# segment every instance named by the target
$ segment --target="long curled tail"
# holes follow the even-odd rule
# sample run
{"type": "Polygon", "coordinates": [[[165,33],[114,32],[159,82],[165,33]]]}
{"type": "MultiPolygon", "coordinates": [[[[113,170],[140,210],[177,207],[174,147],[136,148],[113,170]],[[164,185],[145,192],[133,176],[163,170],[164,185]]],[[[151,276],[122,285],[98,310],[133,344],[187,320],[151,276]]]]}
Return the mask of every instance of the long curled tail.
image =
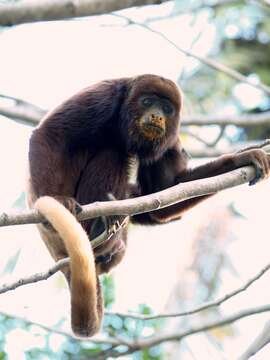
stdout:
{"type": "Polygon", "coordinates": [[[100,303],[102,300],[100,285],[96,273],[95,260],[92,248],[88,236],[80,224],[67,208],[55,199],[49,196],[39,197],[34,206],[50,223],[62,239],[64,243],[70,259],[71,281],[70,279],[71,302],[71,320],[73,332],[77,335],[87,337],[94,335],[100,328],[103,312],[100,303]]]}

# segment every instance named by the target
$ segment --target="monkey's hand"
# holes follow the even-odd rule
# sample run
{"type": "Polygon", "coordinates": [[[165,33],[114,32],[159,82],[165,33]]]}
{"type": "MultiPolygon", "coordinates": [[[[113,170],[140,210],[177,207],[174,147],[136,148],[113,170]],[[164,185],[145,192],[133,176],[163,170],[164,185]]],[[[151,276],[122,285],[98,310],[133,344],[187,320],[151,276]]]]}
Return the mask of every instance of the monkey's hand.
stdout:
{"type": "Polygon", "coordinates": [[[250,181],[249,185],[255,185],[258,181],[266,179],[270,176],[270,155],[265,152],[261,147],[266,145],[265,142],[262,146],[254,147],[249,148],[241,150],[234,154],[230,155],[234,164],[236,168],[249,165],[253,165],[255,169],[255,178],[250,181]]]}
{"type": "MultiPolygon", "coordinates": [[[[58,195],[60,196],[54,196],[54,198],[67,208],[76,218],[78,214],[81,213],[82,209],[81,205],[73,198],[72,197],[62,196],[58,195]]],[[[51,224],[46,220],[43,222],[42,223],[46,229],[51,231],[55,231],[55,230],[51,224]]]]}

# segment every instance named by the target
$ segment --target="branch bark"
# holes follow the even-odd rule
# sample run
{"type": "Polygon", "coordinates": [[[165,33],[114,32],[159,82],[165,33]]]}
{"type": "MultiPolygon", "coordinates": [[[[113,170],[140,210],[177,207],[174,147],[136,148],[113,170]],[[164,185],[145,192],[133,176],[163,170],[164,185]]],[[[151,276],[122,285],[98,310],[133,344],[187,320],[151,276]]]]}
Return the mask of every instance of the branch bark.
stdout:
{"type": "Polygon", "coordinates": [[[256,354],[263,348],[270,343],[270,321],[268,321],[265,325],[263,330],[262,331],[255,339],[245,352],[242,354],[238,360],[247,360],[249,359],[256,354]]]}
{"type": "Polygon", "coordinates": [[[12,107],[8,107],[0,106],[0,114],[17,122],[20,123],[31,126],[37,126],[40,121],[43,115],[43,113],[42,112],[38,112],[30,108],[28,108],[22,105],[17,105],[12,107]]]}
{"type": "Polygon", "coordinates": [[[43,0],[35,1],[30,1],[10,3],[0,5],[0,26],[11,26],[26,23],[45,21],[69,19],[76,17],[83,17],[103,14],[124,9],[131,7],[154,4],[160,4],[169,0],[105,0],[84,0],[80,1],[74,0],[43,0]]]}
{"type": "MultiPolygon", "coordinates": [[[[193,181],[185,183],[181,183],[165,190],[148,195],[131,199],[91,203],[91,204],[82,206],[83,210],[78,217],[79,221],[97,217],[104,215],[132,215],[160,209],[184,200],[195,197],[214,193],[249,182],[255,177],[255,169],[251,166],[246,166],[227,173],[213,177],[193,181]]],[[[16,214],[1,213],[0,218],[0,226],[17,225],[23,224],[38,223],[44,220],[35,209],[16,214]]],[[[270,154],[270,140],[267,140],[263,149],[270,154]]]]}
{"type": "MultiPolygon", "coordinates": [[[[211,178],[204,179],[178,185],[158,193],[134,199],[106,202],[99,202],[85,206],[82,214],[81,219],[103,215],[108,215],[131,214],[148,211],[163,207],[191,197],[211,193],[248,182],[254,177],[255,173],[253,167],[248,166],[211,178]]],[[[189,336],[233,323],[245,317],[270,311],[270,305],[267,305],[241,311],[233,315],[225,317],[222,319],[209,322],[201,326],[194,327],[186,331],[170,334],[155,335],[149,338],[140,338],[132,341],[118,342],[113,341],[113,346],[125,345],[127,349],[124,353],[119,350],[115,350],[109,354],[113,357],[121,356],[158,345],[164,342],[173,341],[179,341],[189,336]]],[[[264,269],[240,288],[212,303],[206,304],[201,307],[182,314],[171,314],[170,316],[180,316],[189,315],[206,309],[213,306],[217,306],[246,289],[263,275],[270,267],[268,264],[264,269]]],[[[5,285],[0,289],[0,293],[13,289],[19,286],[47,278],[62,267],[67,265],[69,259],[63,259],[60,263],[56,263],[53,268],[46,272],[33,275],[27,279],[22,279],[10,285],[5,285]]],[[[19,218],[14,218],[10,215],[4,213],[0,218],[0,226],[23,223],[39,222],[43,219],[35,212],[27,212],[20,215],[19,218]]],[[[267,141],[264,150],[270,153],[270,141],[267,141]]],[[[152,317],[153,318],[164,317],[168,317],[165,313],[164,315],[152,317]]],[[[106,340],[101,342],[106,344],[106,340]]],[[[137,317],[140,320],[144,320],[137,317]]]]}
{"type": "Polygon", "coordinates": [[[6,106],[0,105],[0,115],[7,117],[21,123],[31,126],[36,126],[40,122],[41,118],[45,115],[47,111],[29,102],[22,99],[7,95],[3,94],[0,94],[0,99],[9,100],[15,104],[12,106],[6,106]]]}

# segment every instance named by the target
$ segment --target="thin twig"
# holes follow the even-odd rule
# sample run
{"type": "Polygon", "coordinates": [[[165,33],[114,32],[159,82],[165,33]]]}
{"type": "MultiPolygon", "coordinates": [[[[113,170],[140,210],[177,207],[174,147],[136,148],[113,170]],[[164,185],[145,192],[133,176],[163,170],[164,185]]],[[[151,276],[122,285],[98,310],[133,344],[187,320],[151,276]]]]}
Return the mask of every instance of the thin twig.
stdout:
{"type": "Polygon", "coordinates": [[[189,336],[192,335],[211,330],[212,329],[225,326],[235,322],[243,318],[248,317],[252,315],[255,315],[270,311],[270,305],[266,305],[262,306],[243,310],[233,315],[227,316],[220,320],[216,320],[200,326],[191,328],[189,330],[169,335],[165,335],[155,336],[149,339],[145,339],[137,342],[138,346],[140,350],[154,346],[155,346],[165,341],[180,341],[189,336]]]}
{"type": "Polygon", "coordinates": [[[65,258],[58,261],[50,268],[46,271],[37,273],[28,277],[22,278],[13,282],[8,284],[4,284],[0,286],[0,294],[4,293],[11,290],[15,290],[17,288],[28,284],[35,283],[39,281],[46,280],[61,269],[69,264],[69,258],[65,258]]]}
{"type": "Polygon", "coordinates": [[[24,317],[4,311],[0,310],[0,315],[11,318],[18,320],[16,321],[21,321],[29,325],[36,326],[41,328],[48,332],[52,332],[78,341],[91,341],[92,343],[99,344],[107,344],[113,346],[118,346],[123,344],[118,340],[110,337],[97,336],[91,337],[91,340],[83,338],[83,339],[78,337],[67,331],[58,329],[59,328],[49,326],[36,321],[34,321],[24,317]]]}
{"type": "MultiPolygon", "coordinates": [[[[55,263],[51,268],[44,272],[40,272],[24,278],[21,278],[8,284],[4,284],[0,286],[0,294],[10,291],[22,286],[40,281],[46,280],[60,270],[69,265],[69,258],[63,258],[55,263]]],[[[125,217],[119,225],[115,227],[114,231],[109,233],[105,231],[100,235],[91,241],[92,248],[94,249],[100,245],[100,244],[105,242],[109,240],[113,235],[128,224],[128,217],[125,217]]]]}
{"type": "Polygon", "coordinates": [[[219,306],[233,297],[245,291],[253,284],[263,276],[270,268],[270,262],[254,276],[239,288],[229,293],[214,301],[206,303],[196,308],[186,311],[182,312],[153,315],[144,315],[131,313],[111,312],[106,312],[107,315],[116,315],[125,318],[130,318],[138,320],[155,320],[165,318],[179,317],[191,315],[207,310],[211,308],[219,306]]]}
{"type": "Polygon", "coordinates": [[[163,33],[159,31],[154,29],[145,23],[138,22],[128,17],[118,13],[112,13],[117,17],[124,19],[130,24],[136,25],[141,27],[157,35],[165,40],[182,53],[195,59],[211,68],[223,73],[232,78],[238,81],[246,83],[253,87],[254,87],[264,92],[270,96],[270,87],[260,82],[255,82],[251,80],[247,77],[243,75],[239,72],[215,60],[211,59],[207,57],[204,57],[193,52],[185,49],[176,44],[175,42],[170,39],[163,33]]]}
{"type": "MultiPolygon", "coordinates": [[[[263,306],[257,307],[243,310],[232,315],[223,318],[223,319],[210,322],[200,326],[194,327],[186,331],[177,332],[170,334],[154,335],[150,337],[146,338],[139,338],[130,342],[127,350],[122,352],[120,351],[116,353],[111,354],[112,357],[116,357],[121,356],[128,354],[158,345],[165,342],[172,341],[181,341],[185,338],[192,335],[211,330],[215,328],[222,327],[234,323],[239,320],[250,316],[259,314],[270,311],[270,305],[265,305],[263,306]]],[[[118,340],[107,338],[101,339],[94,337],[89,341],[97,343],[108,344],[112,346],[116,346],[123,345],[127,346],[127,342],[125,340],[125,344],[121,344],[118,340]]],[[[57,329],[47,327],[41,324],[35,323],[25,319],[16,316],[15,318],[19,319],[28,323],[39,326],[50,331],[60,333],[57,329]]],[[[69,336],[65,332],[60,332],[65,336],[69,336]]]]}

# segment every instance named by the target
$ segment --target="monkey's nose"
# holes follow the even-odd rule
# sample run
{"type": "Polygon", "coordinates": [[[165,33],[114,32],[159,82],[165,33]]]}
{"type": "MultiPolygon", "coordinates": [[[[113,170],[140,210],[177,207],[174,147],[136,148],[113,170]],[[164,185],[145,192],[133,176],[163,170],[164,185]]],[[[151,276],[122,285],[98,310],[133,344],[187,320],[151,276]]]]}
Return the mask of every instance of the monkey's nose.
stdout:
{"type": "Polygon", "coordinates": [[[165,121],[164,117],[161,113],[157,112],[155,113],[151,113],[149,117],[149,120],[152,122],[157,123],[161,123],[165,121]]]}
{"type": "Polygon", "coordinates": [[[142,127],[143,131],[146,136],[152,139],[157,138],[163,136],[164,132],[165,132],[166,124],[165,118],[161,112],[157,111],[153,111],[149,113],[143,118],[142,127]]]}
{"type": "Polygon", "coordinates": [[[149,114],[148,119],[146,126],[157,129],[155,130],[162,133],[165,129],[165,118],[161,112],[153,112],[149,114]]]}

